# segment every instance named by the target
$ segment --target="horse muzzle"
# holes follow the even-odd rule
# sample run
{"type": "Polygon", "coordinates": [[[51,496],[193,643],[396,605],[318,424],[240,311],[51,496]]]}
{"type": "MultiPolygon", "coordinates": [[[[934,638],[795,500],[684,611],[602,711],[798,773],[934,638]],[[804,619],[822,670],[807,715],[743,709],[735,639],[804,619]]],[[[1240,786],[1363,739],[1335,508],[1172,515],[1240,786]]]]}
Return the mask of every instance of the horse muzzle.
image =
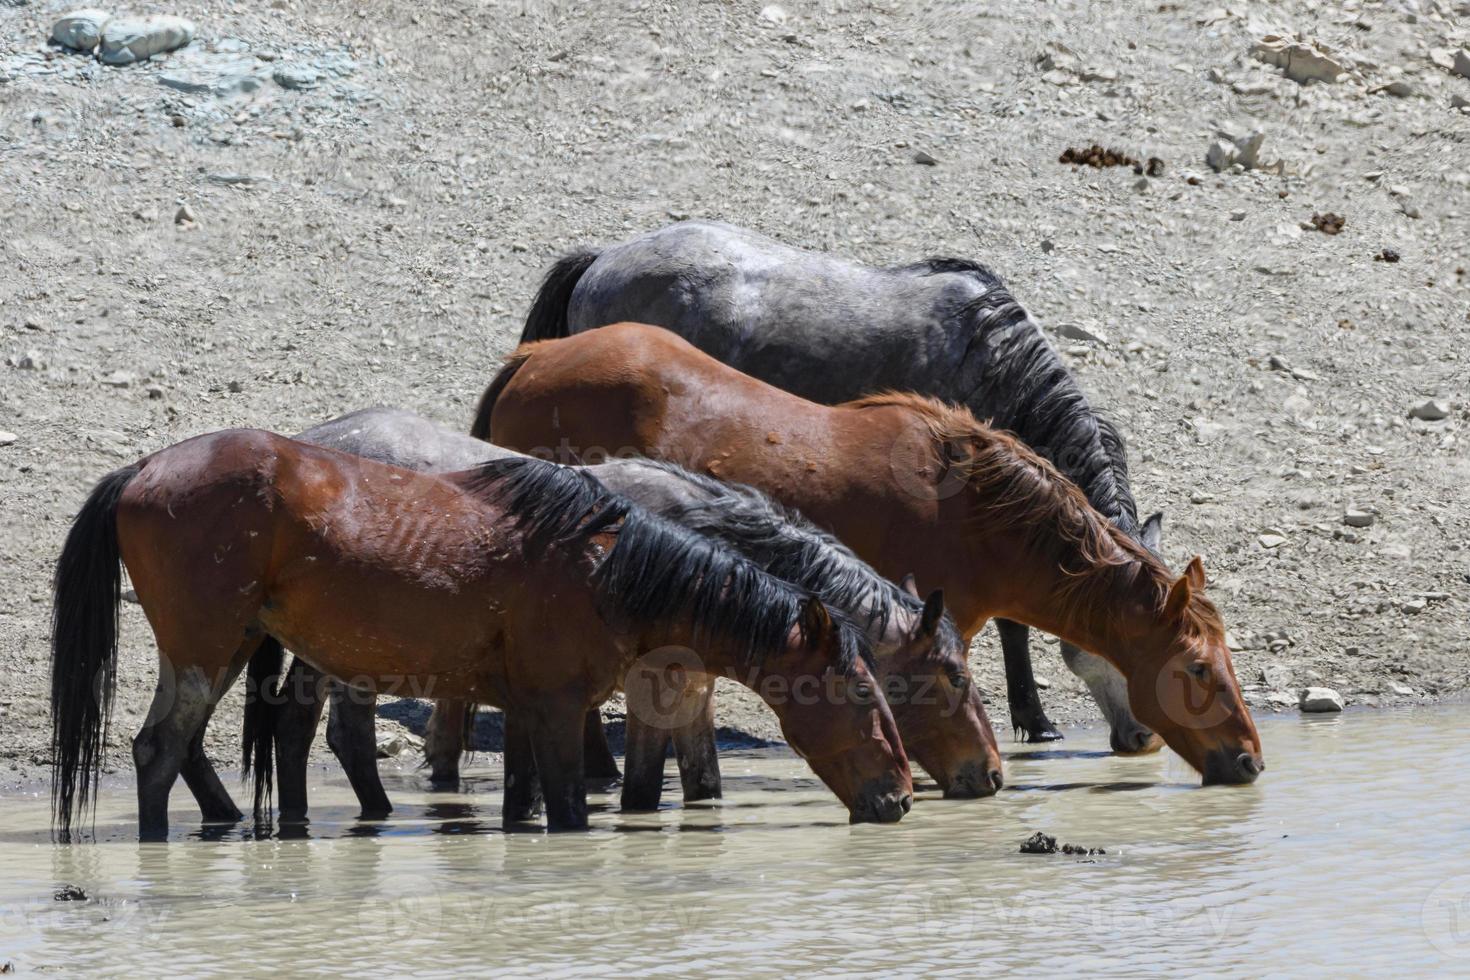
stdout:
{"type": "Polygon", "coordinates": [[[957,775],[942,792],[945,799],[968,799],[983,798],[995,795],[1004,785],[1003,773],[997,768],[990,768],[972,762],[964,764],[957,775]]]}
{"type": "Polygon", "coordinates": [[[874,781],[865,786],[850,810],[850,823],[896,823],[910,810],[912,804],[912,794],[892,787],[892,782],[881,783],[874,781]]]}
{"type": "Polygon", "coordinates": [[[1214,750],[1207,755],[1202,780],[1203,785],[1241,785],[1253,783],[1265,769],[1265,763],[1259,755],[1247,752],[1234,752],[1227,750],[1214,750]]]}

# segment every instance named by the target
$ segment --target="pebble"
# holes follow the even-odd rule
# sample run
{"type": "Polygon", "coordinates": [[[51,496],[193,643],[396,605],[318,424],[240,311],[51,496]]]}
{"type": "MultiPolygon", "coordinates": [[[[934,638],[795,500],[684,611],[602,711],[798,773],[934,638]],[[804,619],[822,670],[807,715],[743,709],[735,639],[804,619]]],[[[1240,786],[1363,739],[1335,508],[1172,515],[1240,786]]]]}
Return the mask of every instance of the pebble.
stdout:
{"type": "Polygon", "coordinates": [[[1409,417],[1424,421],[1439,421],[1447,418],[1450,414],[1450,408],[1448,402],[1438,399],[1430,399],[1412,407],[1409,412],[1409,417]]]}
{"type": "Polygon", "coordinates": [[[320,82],[322,76],[319,72],[310,66],[295,64],[276,65],[272,73],[273,80],[283,88],[290,90],[305,90],[313,88],[320,82]]]}
{"type": "Polygon", "coordinates": [[[775,25],[783,25],[787,23],[789,19],[789,15],[785,9],[778,5],[772,4],[765,7],[761,10],[759,15],[762,20],[775,25]]]}
{"type": "Polygon", "coordinates": [[[197,218],[188,204],[183,204],[178,209],[174,217],[175,224],[181,226],[191,226],[197,222],[197,218]]]}
{"type": "Polygon", "coordinates": [[[99,60],[108,65],[125,65],[148,60],[155,55],[165,53],[185,46],[193,40],[195,29],[193,23],[180,17],[163,15],[144,18],[136,17],[115,17],[106,22],[102,32],[99,60]]]}
{"type": "Polygon", "coordinates": [[[1265,667],[1261,670],[1261,681],[1273,689],[1281,689],[1287,687],[1291,681],[1291,670],[1283,665],[1272,664],[1265,667]]]}
{"type": "Polygon", "coordinates": [[[0,430],[0,446],[7,446],[14,443],[19,439],[18,435],[12,432],[0,430]]]}
{"type": "Polygon", "coordinates": [[[1306,713],[1324,713],[1341,712],[1345,706],[1340,694],[1335,690],[1323,687],[1309,687],[1302,690],[1299,695],[1298,702],[1299,709],[1306,713]]]}
{"type": "Polygon", "coordinates": [[[1415,693],[1412,687],[1395,682],[1389,685],[1390,690],[1393,694],[1401,696],[1410,696],[1415,693]]]}
{"type": "Polygon", "coordinates": [[[1269,530],[1259,535],[1258,541],[1263,548],[1272,549],[1279,547],[1287,542],[1288,538],[1283,534],[1277,531],[1269,530]]]}
{"type": "Polygon", "coordinates": [[[1463,77],[1470,78],[1470,48],[1463,47],[1455,52],[1454,59],[1452,65],[1452,70],[1463,77]]]}
{"type": "Polygon", "coordinates": [[[1365,528],[1373,526],[1376,520],[1376,515],[1370,511],[1357,508],[1348,508],[1342,518],[1342,523],[1350,527],[1365,528]]]}
{"type": "Polygon", "coordinates": [[[1105,335],[1098,329],[1089,327],[1073,322],[1066,322],[1058,325],[1055,329],[1058,336],[1071,340],[1094,343],[1101,345],[1106,345],[1108,341],[1105,335]]]}
{"type": "Polygon", "coordinates": [[[111,18],[110,12],[94,8],[85,8],[69,12],[53,23],[51,39],[66,48],[89,52],[96,48],[101,39],[103,28],[111,18]]]}
{"type": "Polygon", "coordinates": [[[131,372],[120,370],[114,372],[103,379],[102,383],[110,387],[123,388],[129,387],[136,379],[136,375],[131,372]]]}
{"type": "Polygon", "coordinates": [[[423,748],[423,740],[417,736],[405,731],[384,733],[378,736],[376,744],[376,754],[378,758],[392,758],[412,752],[421,752],[423,748]]]}
{"type": "Polygon", "coordinates": [[[1401,602],[1400,608],[1405,614],[1416,615],[1424,610],[1428,605],[1427,600],[1420,598],[1417,598],[1401,602]]]}

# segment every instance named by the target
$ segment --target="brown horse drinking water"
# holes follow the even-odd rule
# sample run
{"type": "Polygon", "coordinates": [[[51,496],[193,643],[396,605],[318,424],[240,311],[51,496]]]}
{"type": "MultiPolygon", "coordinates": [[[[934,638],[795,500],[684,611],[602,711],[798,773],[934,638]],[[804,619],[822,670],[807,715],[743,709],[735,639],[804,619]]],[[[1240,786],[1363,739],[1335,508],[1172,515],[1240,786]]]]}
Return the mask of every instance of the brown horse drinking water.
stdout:
{"type": "Polygon", "coordinates": [[[1132,711],[1212,783],[1251,783],[1263,769],[1260,740],[1237,684],[1218,611],[1203,595],[1204,571],[1197,557],[1177,580],[1154,556],[1106,522],[1059,472],[1009,435],[980,424],[966,411],[913,395],[881,395],[837,406],[818,405],[757,381],[705,355],[671,332],[641,324],[620,324],[565,338],[522,346],[484,394],[473,434],[534,454],[639,452],[761,489],[829,529],[882,574],[898,577],[911,569],[926,585],[942,589],[961,632],[970,638],[993,616],[1038,627],[1111,660],[1127,679],[1132,711]]]}
{"type": "MultiPolygon", "coordinates": [[[[891,717],[865,664],[865,637],[851,621],[717,544],[644,512],[580,472],[534,460],[497,461],[457,475],[427,476],[251,430],[233,430],[187,440],[104,477],[79,514],[57,566],[52,666],[53,795],[58,825],[66,833],[96,785],[116,672],[119,561],[128,570],[161,652],[160,682],[147,723],[134,741],[141,832],[150,838],[166,834],[169,790],[181,772],[208,820],[236,820],[240,816],[202,750],[203,730],[215,705],[267,634],[322,670],[365,690],[465,699],[501,706],[517,731],[528,734],[551,828],[581,828],[587,823],[582,764],[584,714],[607,697],[640,654],[669,646],[697,650],[705,667],[753,685],[776,711],[788,740],[859,820],[895,821],[908,809],[911,776],[891,717]],[[778,696],[801,686],[820,690],[815,699],[778,696]]],[[[507,783],[505,815],[512,819],[526,811],[525,788],[507,783]]]]}

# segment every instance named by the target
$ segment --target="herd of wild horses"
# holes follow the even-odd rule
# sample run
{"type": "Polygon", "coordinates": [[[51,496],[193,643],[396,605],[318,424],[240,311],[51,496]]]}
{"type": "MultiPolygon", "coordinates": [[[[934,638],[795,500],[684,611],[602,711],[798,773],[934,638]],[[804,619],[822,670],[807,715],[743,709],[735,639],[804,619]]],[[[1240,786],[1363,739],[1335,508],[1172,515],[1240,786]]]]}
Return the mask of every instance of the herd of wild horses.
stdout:
{"type": "Polygon", "coordinates": [[[220,697],[248,670],[243,749],[258,818],[276,802],[283,822],[307,817],[307,756],[326,707],[328,739],[369,818],[392,809],[375,769],[375,697],[410,693],[434,700],[425,752],[436,784],[453,784],[476,704],[504,712],[504,820],[586,827],[586,779],[619,776],[597,708],[620,688],[628,694],[622,806],[656,808],[671,745],[687,800],[720,795],[714,728],[714,677],[734,677],[771,705],[790,744],[859,821],[896,822],[912,805],[912,757],[950,798],[991,796],[1003,786],[1002,758],[966,661],[969,642],[992,617],[1000,627],[1012,724],[1034,742],[1059,737],[1040,705],[1029,659],[1028,627],[1051,632],[1106,714],[1115,752],[1173,749],[1212,783],[1251,783],[1264,768],[1260,739],[1242,697],[1199,557],[1177,578],[1159,560],[1160,515],[1139,521],[1119,432],[1093,408],[1026,312],[988,268],[953,258],[882,270],[783,245],[730,225],[685,221],[611,248],[565,255],[546,276],[516,350],[485,391],[468,436],[397,409],[367,408],[292,436],[233,429],[185,440],[103,477],[77,516],[56,568],[52,664],[53,798],[57,824],[67,836],[96,791],[116,675],[119,597],[124,566],[158,642],[161,676],[149,718],[133,742],[142,835],[166,835],[169,792],[181,773],[207,821],[242,818],[203,750],[205,728],[220,697]]]}

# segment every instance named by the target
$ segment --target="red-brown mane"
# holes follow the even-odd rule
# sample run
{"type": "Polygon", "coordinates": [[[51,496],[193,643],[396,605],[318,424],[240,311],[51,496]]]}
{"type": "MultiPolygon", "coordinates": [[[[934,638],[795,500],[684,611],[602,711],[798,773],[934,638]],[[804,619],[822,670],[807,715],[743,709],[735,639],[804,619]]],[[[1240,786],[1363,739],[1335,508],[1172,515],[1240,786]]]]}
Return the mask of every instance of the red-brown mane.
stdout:
{"type": "MultiPolygon", "coordinates": [[[[1059,472],[1054,465],[1010,433],[981,422],[966,408],[914,393],[884,391],[839,406],[852,409],[895,407],[917,413],[931,432],[942,466],[961,467],[977,507],[974,516],[1001,527],[1032,528],[1031,543],[1048,552],[1079,552],[1082,561],[1062,568],[1071,577],[1064,591],[1064,615],[1070,620],[1089,610],[1108,608],[1104,598],[1145,581],[1152,586],[1156,609],[1161,609],[1175,577],[1160,560],[1097,512],[1079,488],[1059,472]]],[[[1188,625],[1202,635],[1224,636],[1224,623],[1216,607],[1196,590],[1187,611],[1188,625]]]]}

